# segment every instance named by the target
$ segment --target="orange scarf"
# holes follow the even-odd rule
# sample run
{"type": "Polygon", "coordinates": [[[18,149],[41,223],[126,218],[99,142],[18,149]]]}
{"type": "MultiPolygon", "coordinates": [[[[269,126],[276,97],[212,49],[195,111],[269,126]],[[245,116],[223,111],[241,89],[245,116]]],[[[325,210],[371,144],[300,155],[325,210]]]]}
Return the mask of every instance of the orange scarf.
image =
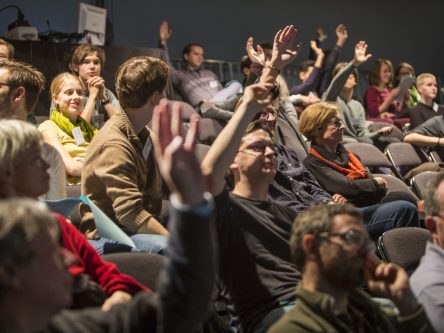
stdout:
{"type": "Polygon", "coordinates": [[[329,164],[342,173],[346,175],[346,177],[352,180],[361,179],[365,179],[369,178],[367,171],[357,157],[351,151],[346,151],[349,159],[348,166],[350,168],[345,168],[338,165],[330,161],[325,158],[317,151],[313,148],[310,149],[310,154],[325,162],[329,164]]]}

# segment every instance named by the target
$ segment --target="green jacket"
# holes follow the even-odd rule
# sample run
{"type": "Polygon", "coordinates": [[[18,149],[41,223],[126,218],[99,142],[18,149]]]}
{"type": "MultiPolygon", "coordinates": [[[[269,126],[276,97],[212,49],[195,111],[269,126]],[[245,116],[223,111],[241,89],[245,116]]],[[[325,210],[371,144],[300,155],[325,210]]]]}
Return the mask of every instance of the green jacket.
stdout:
{"type": "Polygon", "coordinates": [[[349,304],[348,312],[350,317],[344,313],[340,313],[333,311],[333,299],[329,295],[319,292],[314,292],[304,289],[300,283],[296,291],[296,301],[294,307],[278,321],[275,325],[270,328],[269,333],[307,333],[311,332],[328,333],[348,332],[353,333],[379,333],[404,332],[425,333],[434,332],[422,308],[412,316],[408,318],[397,317],[392,314],[388,314],[382,310],[378,304],[373,301],[366,293],[358,289],[351,292],[348,300],[349,304]]]}

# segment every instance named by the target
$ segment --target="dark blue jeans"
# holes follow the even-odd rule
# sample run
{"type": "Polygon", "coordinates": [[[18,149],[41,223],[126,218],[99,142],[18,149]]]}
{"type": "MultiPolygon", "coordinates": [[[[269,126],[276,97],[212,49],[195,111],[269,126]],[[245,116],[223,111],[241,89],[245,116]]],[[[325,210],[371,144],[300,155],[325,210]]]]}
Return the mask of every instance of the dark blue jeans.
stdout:
{"type": "Polygon", "coordinates": [[[373,240],[377,240],[385,231],[396,228],[403,227],[419,227],[420,225],[417,207],[413,204],[407,201],[401,200],[359,208],[364,217],[364,222],[370,235],[373,240]]]}

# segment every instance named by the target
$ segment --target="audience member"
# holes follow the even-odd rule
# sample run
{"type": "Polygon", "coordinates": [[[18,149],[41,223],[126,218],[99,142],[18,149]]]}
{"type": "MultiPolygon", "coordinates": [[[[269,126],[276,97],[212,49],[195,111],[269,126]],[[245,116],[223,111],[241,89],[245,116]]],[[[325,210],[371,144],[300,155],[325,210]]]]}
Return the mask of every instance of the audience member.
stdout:
{"type": "Polygon", "coordinates": [[[218,265],[223,294],[227,293],[243,332],[265,332],[284,312],[293,299],[293,286],[299,282],[300,274],[290,261],[288,242],[291,224],[295,213],[290,209],[267,200],[269,185],[275,175],[276,167],[275,149],[268,126],[259,120],[255,122],[244,132],[253,117],[270,103],[269,91],[279,72],[297,55],[298,49],[292,46],[296,33],[294,26],[288,26],[276,33],[271,60],[265,66],[261,76],[261,84],[249,86],[245,90],[242,101],[230,121],[217,138],[202,162],[202,170],[207,179],[211,193],[215,196],[217,211],[218,265]],[[226,187],[224,177],[229,168],[234,177],[234,189],[230,194],[226,187]]]}
{"type": "Polygon", "coordinates": [[[400,267],[392,263],[379,263],[373,254],[374,246],[362,222],[362,217],[352,205],[323,205],[311,207],[298,216],[293,225],[290,244],[295,264],[303,273],[302,279],[296,290],[296,300],[293,308],[268,331],[272,333],[290,332],[434,332],[422,307],[418,303],[410,288],[407,273],[400,267]],[[395,304],[399,311],[399,316],[389,315],[363,291],[359,288],[363,283],[367,284],[370,292],[378,296],[388,298],[395,304]]]}
{"type": "MultiPolygon", "coordinates": [[[[172,193],[171,235],[169,253],[164,273],[161,276],[158,298],[146,293],[140,293],[131,302],[112,307],[107,313],[93,308],[80,311],[60,311],[70,303],[71,283],[68,272],[68,267],[72,266],[75,259],[71,253],[60,246],[60,232],[57,227],[55,218],[42,204],[26,199],[7,200],[0,203],[0,255],[0,330],[5,332],[24,333],[40,331],[51,332],[147,332],[191,332],[200,321],[204,320],[213,286],[212,246],[209,231],[210,226],[209,219],[212,209],[209,197],[204,198],[203,192],[204,184],[195,156],[193,144],[195,136],[189,135],[185,140],[177,135],[177,131],[172,132],[163,126],[160,131],[156,131],[163,149],[159,150],[159,159],[160,169],[172,193]]],[[[165,113],[164,109],[159,111],[162,118],[165,113]]],[[[174,118],[172,124],[180,121],[174,118]]]]}
{"type": "Polygon", "coordinates": [[[442,281],[442,277],[444,273],[444,221],[442,216],[444,216],[444,173],[440,172],[436,178],[430,181],[426,189],[424,206],[426,215],[425,220],[425,225],[432,235],[432,242],[427,243],[426,251],[418,267],[411,277],[410,282],[414,293],[424,308],[436,332],[439,333],[444,333],[444,305],[442,301],[444,288],[442,281]]]}
{"type": "Polygon", "coordinates": [[[429,73],[423,73],[417,77],[416,82],[417,91],[419,95],[419,100],[414,107],[405,109],[401,111],[400,116],[410,118],[410,129],[412,130],[431,118],[435,116],[444,114],[444,106],[436,104],[435,101],[438,91],[437,82],[435,76],[429,73]]]}
{"type": "Polygon", "coordinates": [[[13,60],[14,58],[14,53],[15,49],[13,45],[7,41],[3,39],[0,38],[0,58],[4,58],[6,59],[13,60]]]}
{"type": "MultiPolygon", "coordinates": [[[[180,94],[184,101],[188,103],[194,107],[198,107],[205,102],[220,102],[241,91],[242,87],[240,83],[236,81],[231,81],[229,85],[224,88],[217,77],[212,71],[204,69],[202,66],[204,58],[204,53],[203,46],[197,43],[190,43],[184,47],[182,55],[185,68],[177,71],[171,64],[171,79],[174,87],[180,94]]],[[[169,57],[167,45],[167,41],[171,34],[167,21],[163,21],[160,26],[159,31],[160,43],[160,47],[165,50],[166,55],[169,63],[169,57]]]]}
{"type": "MultiPolygon", "coordinates": [[[[56,148],[62,157],[70,184],[75,184],[79,183],[86,151],[97,130],[91,123],[91,116],[83,112],[83,93],[81,81],[78,77],[72,74],[65,72],[55,77],[52,82],[50,88],[50,92],[54,108],[51,112],[50,119],[43,122],[38,128],[43,137],[44,141],[56,148]]],[[[91,87],[89,91],[94,91],[98,92],[99,87],[91,87]]]]}
{"type": "MultiPolygon", "coordinates": [[[[130,277],[119,273],[114,265],[104,262],[82,234],[71,224],[66,221],[61,215],[55,214],[61,231],[62,246],[74,254],[76,261],[70,269],[74,282],[72,308],[102,305],[103,310],[107,310],[114,304],[129,301],[133,295],[145,288],[130,277]]],[[[42,159],[41,152],[43,143],[37,129],[32,125],[22,121],[14,120],[0,120],[0,151],[2,158],[0,164],[0,177],[7,180],[0,188],[0,198],[17,197],[27,197],[35,199],[47,192],[49,185],[48,164],[42,159]]]]}
{"type": "Polygon", "coordinates": [[[334,78],[330,86],[323,97],[324,101],[337,102],[344,127],[343,143],[356,142],[362,142],[372,144],[376,142],[382,150],[386,144],[393,142],[399,142],[397,138],[386,137],[393,132],[393,126],[386,126],[375,132],[369,132],[368,125],[365,115],[365,110],[362,104],[353,98],[353,91],[357,84],[359,76],[357,67],[366,62],[372,55],[366,53],[367,45],[364,41],[357,43],[355,49],[354,60],[349,63],[342,62],[335,67],[334,74],[334,78]]]}
{"type": "MultiPolygon", "coordinates": [[[[395,87],[399,86],[401,82],[404,77],[410,77],[415,78],[415,73],[414,68],[408,63],[404,62],[399,64],[396,68],[394,72],[394,85],[395,87]]],[[[410,108],[414,107],[419,101],[420,97],[416,87],[413,83],[408,90],[408,95],[406,101],[406,106],[410,108]]]]}
{"type": "Polygon", "coordinates": [[[384,231],[397,227],[410,226],[419,226],[417,206],[409,202],[397,199],[399,195],[395,192],[387,196],[388,185],[383,177],[373,177],[362,164],[357,156],[343,147],[342,140],[344,126],[336,104],[325,102],[321,102],[307,108],[302,115],[300,123],[300,130],[311,142],[310,153],[304,161],[305,166],[315,177],[323,188],[331,194],[339,193],[346,198],[349,202],[361,207],[373,205],[374,209],[378,209],[378,204],[384,201],[388,212],[392,213],[394,218],[383,223],[377,221],[367,227],[373,239],[377,239],[384,231]]]}
{"type": "Polygon", "coordinates": [[[376,60],[371,69],[369,76],[369,81],[370,87],[366,90],[364,100],[368,119],[372,121],[385,121],[393,124],[392,118],[396,118],[396,113],[403,109],[405,101],[404,98],[400,103],[396,99],[400,92],[400,87],[392,88],[393,72],[393,66],[389,60],[380,58],[376,60]]]}
{"type": "MultiPolygon", "coordinates": [[[[159,102],[168,78],[168,65],[161,60],[145,56],[140,56],[128,60],[120,66],[116,74],[116,90],[122,110],[117,112],[94,137],[89,146],[85,158],[82,171],[82,192],[122,229],[134,239],[141,239],[140,248],[145,242],[148,250],[152,247],[153,251],[162,251],[165,243],[165,236],[169,233],[159,221],[163,198],[162,180],[154,154],[153,146],[157,144],[157,138],[147,126],[152,118],[154,108],[159,102]]],[[[83,206],[82,211],[81,231],[87,234],[88,238],[94,238],[95,228],[91,213],[85,211],[83,206]]]]}
{"type": "Polygon", "coordinates": [[[71,62],[73,71],[80,78],[82,85],[84,94],[84,107],[81,116],[85,119],[93,119],[94,126],[99,127],[99,122],[94,120],[92,117],[104,114],[110,118],[121,108],[116,97],[110,90],[106,88],[104,79],[100,76],[105,63],[105,53],[102,48],[95,45],[87,44],[82,44],[77,47],[73,53],[71,62]]]}
{"type": "MultiPolygon", "coordinates": [[[[0,63],[0,119],[14,118],[25,121],[28,115],[34,108],[41,92],[44,88],[45,79],[43,74],[29,64],[17,61],[3,60],[0,63]]],[[[49,173],[50,177],[49,190],[44,198],[48,199],[60,199],[66,197],[65,178],[66,180],[64,164],[62,158],[55,148],[45,143],[42,147],[43,158],[49,165],[49,173]]],[[[0,180],[0,185],[3,181],[4,180],[0,180]]]]}

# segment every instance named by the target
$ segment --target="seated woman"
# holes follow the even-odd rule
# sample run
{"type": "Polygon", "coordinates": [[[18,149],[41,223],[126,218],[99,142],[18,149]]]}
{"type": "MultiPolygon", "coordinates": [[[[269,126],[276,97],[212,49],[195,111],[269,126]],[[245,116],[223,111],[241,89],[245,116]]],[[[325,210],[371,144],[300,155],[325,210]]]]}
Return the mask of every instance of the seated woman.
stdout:
{"type": "MultiPolygon", "coordinates": [[[[73,294],[73,302],[72,307],[76,308],[102,305],[102,309],[107,310],[114,304],[128,302],[137,291],[148,290],[131,277],[120,273],[114,264],[103,261],[94,249],[80,232],[61,215],[55,214],[61,229],[61,241],[64,248],[72,252],[76,258],[75,264],[69,268],[74,281],[72,290],[73,294]]],[[[47,192],[49,188],[48,164],[44,161],[41,155],[42,144],[40,135],[34,126],[25,122],[16,120],[0,120],[0,198],[5,198],[19,196],[37,199],[41,195],[47,192]]]]}
{"type": "Polygon", "coordinates": [[[397,124],[400,128],[410,120],[405,119],[393,120],[397,118],[396,113],[401,111],[405,105],[405,97],[398,101],[398,96],[400,93],[400,88],[398,87],[392,89],[393,71],[393,67],[390,61],[386,59],[378,59],[373,65],[370,72],[369,79],[370,87],[365,91],[364,102],[366,108],[368,121],[382,121],[397,124]]]}
{"type": "Polygon", "coordinates": [[[88,146],[95,134],[97,130],[90,122],[91,118],[83,119],[80,115],[83,109],[83,92],[81,83],[78,77],[69,73],[62,73],[55,77],[52,82],[50,87],[50,91],[55,109],[51,114],[50,119],[42,123],[38,128],[43,137],[44,141],[56,148],[61,155],[63,159],[70,184],[75,184],[79,182],[84,158],[88,146]]]}
{"type": "Polygon", "coordinates": [[[382,177],[373,177],[364,167],[357,156],[345,149],[342,143],[344,128],[337,105],[329,102],[320,102],[307,108],[302,114],[300,122],[300,130],[311,142],[311,147],[308,157],[303,161],[306,168],[315,176],[322,188],[331,194],[338,193],[354,204],[359,207],[367,207],[363,211],[365,216],[366,210],[371,211],[379,206],[393,210],[406,209],[413,213],[411,218],[399,220],[389,224],[381,225],[375,224],[367,226],[371,235],[375,238],[387,229],[403,226],[419,226],[416,206],[411,202],[395,199],[408,197],[403,193],[394,192],[387,196],[387,183],[382,177]],[[373,206],[382,202],[387,202],[386,204],[373,206]]]}
{"type": "MultiPolygon", "coordinates": [[[[394,87],[398,87],[404,77],[409,77],[416,78],[415,72],[413,66],[405,62],[401,62],[396,68],[394,72],[394,87]]],[[[415,84],[412,84],[408,90],[408,93],[406,97],[406,106],[409,108],[416,106],[420,99],[419,93],[415,84]]]]}

